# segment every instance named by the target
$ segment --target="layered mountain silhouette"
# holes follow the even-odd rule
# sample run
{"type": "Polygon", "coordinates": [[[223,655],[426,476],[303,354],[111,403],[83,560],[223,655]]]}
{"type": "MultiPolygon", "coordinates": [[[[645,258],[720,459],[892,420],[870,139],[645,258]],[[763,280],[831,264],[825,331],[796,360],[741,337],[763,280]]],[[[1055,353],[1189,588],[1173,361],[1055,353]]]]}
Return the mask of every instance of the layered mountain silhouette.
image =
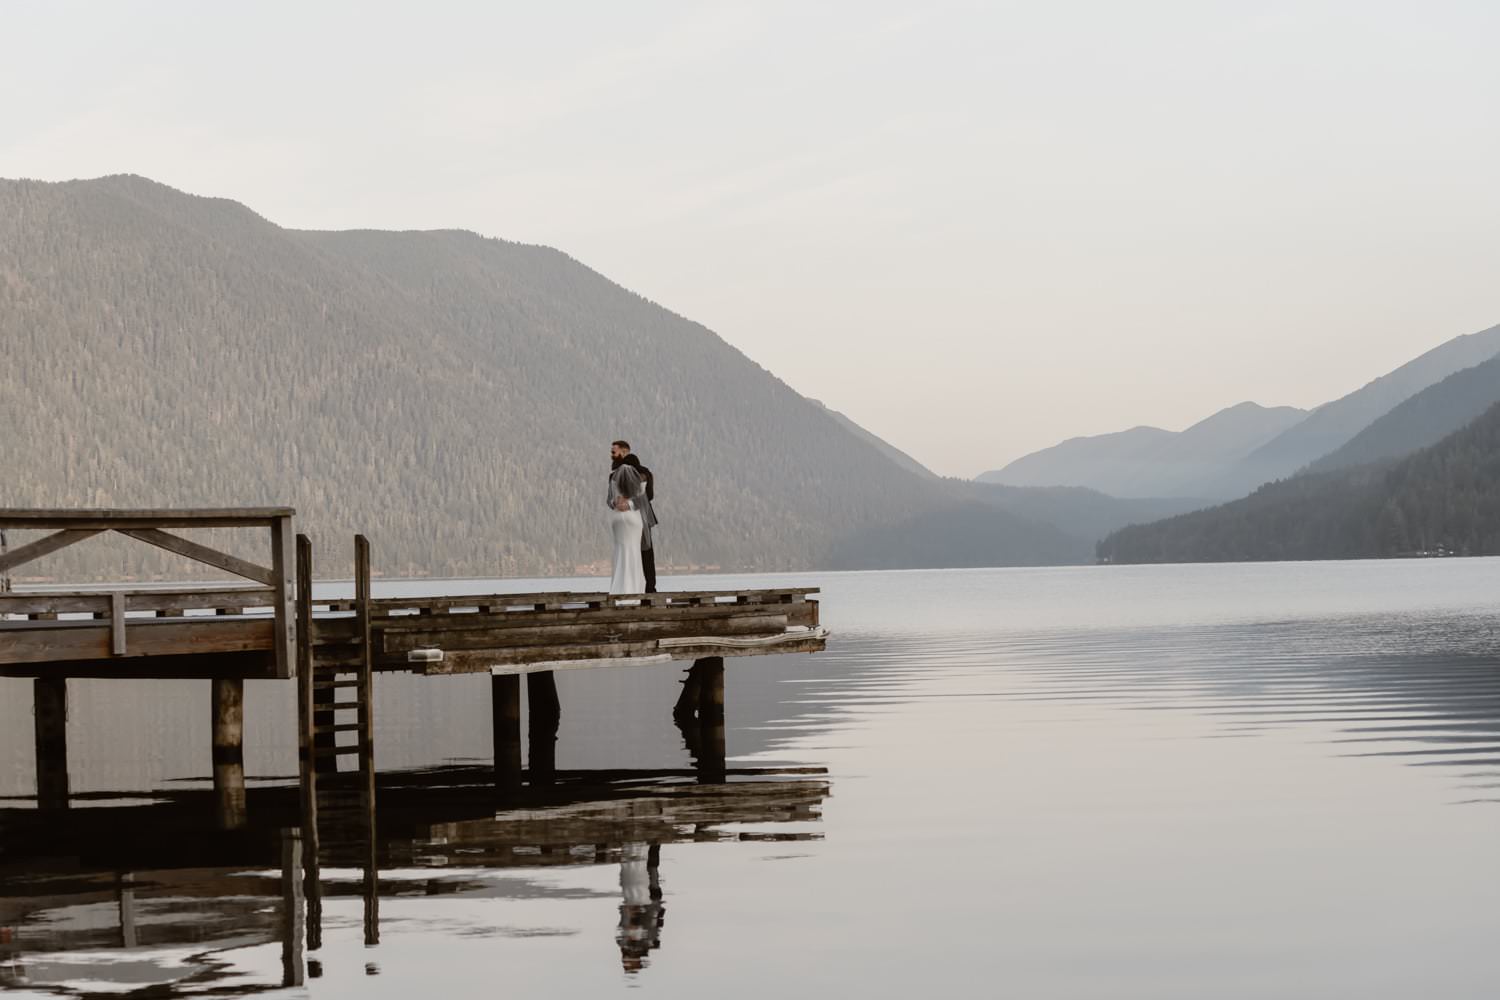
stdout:
{"type": "Polygon", "coordinates": [[[1308,413],[1292,407],[1264,407],[1250,401],[1221,411],[1180,432],[1145,426],[1121,432],[1073,439],[1017,460],[999,470],[981,475],[978,481],[1015,486],[1080,486],[1121,497],[1196,497],[1214,499],[1222,497],[1221,481],[1254,450],[1304,419],[1308,413]]]}
{"type": "MultiPolygon", "coordinates": [[[[1303,474],[1266,485],[1248,497],[1224,505],[1117,532],[1100,543],[1097,554],[1105,561],[1125,563],[1346,559],[1442,554],[1500,555],[1500,406],[1499,402],[1463,428],[1403,458],[1303,474]]],[[[1450,379],[1443,384],[1454,397],[1463,396],[1471,381],[1450,379]]]]}
{"type": "Polygon", "coordinates": [[[1483,363],[1456,373],[1416,394],[1376,420],[1343,446],[1311,464],[1308,471],[1329,471],[1406,455],[1433,444],[1477,419],[1492,406],[1500,402],[1500,355],[1483,363]]]}
{"type": "Polygon", "coordinates": [[[1457,337],[1345,396],[1306,413],[1288,407],[1269,409],[1248,403],[1225,410],[1179,434],[1148,427],[1071,441],[1024,457],[980,480],[1018,485],[1083,485],[1119,496],[1199,497],[1209,501],[1242,497],[1262,484],[1290,476],[1350,444],[1348,458],[1327,460],[1344,464],[1397,455],[1429,443],[1460,426],[1466,413],[1471,420],[1483,395],[1480,375],[1461,403],[1454,400],[1445,411],[1423,409],[1428,416],[1406,415],[1378,429],[1371,425],[1426,389],[1458,373],[1490,361],[1500,353],[1500,325],[1478,333],[1457,337]],[[1398,424],[1404,428],[1397,437],[1389,436],[1398,424]],[[1359,446],[1351,445],[1356,436],[1364,436],[1359,446]]]}
{"type": "Polygon", "coordinates": [[[1226,480],[1227,495],[1240,495],[1258,485],[1290,475],[1345,445],[1375,421],[1417,393],[1455,373],[1480,364],[1500,354],[1500,325],[1483,331],[1453,339],[1342,398],[1317,408],[1305,419],[1257,449],[1226,480]]]}
{"type": "MultiPolygon", "coordinates": [[[[848,419],[797,393],[705,328],[623,288],[558,251],[461,232],[308,232],[283,229],[233,201],[192,196],[135,176],[63,183],[0,181],[0,462],[0,507],[293,505],[314,540],[319,576],[347,575],[351,534],[370,535],[380,573],[526,576],[594,572],[609,555],[604,503],[609,441],[626,437],[658,475],[659,560],[666,569],[781,570],[850,566],[969,565],[1090,561],[1098,537],[1144,516],[1139,506],[1093,497],[1077,524],[1062,525],[1066,504],[1029,517],[1048,504],[980,498],[975,484],[941,479],[848,419]]],[[[180,577],[199,568],[143,545],[94,540],[26,567],[35,578],[180,577]]]]}

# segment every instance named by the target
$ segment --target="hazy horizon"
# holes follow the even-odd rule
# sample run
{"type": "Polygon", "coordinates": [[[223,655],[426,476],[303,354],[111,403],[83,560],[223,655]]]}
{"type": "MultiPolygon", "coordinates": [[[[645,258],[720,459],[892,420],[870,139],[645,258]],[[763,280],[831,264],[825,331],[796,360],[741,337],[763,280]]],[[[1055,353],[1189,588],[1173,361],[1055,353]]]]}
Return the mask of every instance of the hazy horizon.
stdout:
{"type": "Polygon", "coordinates": [[[1500,147],[1491,112],[1500,74],[1489,53],[1500,11],[1480,3],[1262,3],[1251,9],[1160,0],[1126,7],[1110,4],[662,4],[642,12],[598,3],[555,9],[451,3],[421,10],[386,4],[262,5],[246,10],[185,4],[19,3],[8,8],[13,50],[0,79],[18,99],[0,143],[0,176],[56,180],[134,172],[195,194],[234,199],[288,229],[462,229],[559,249],[620,284],[710,328],[796,389],[841,411],[942,474],[970,476],[1069,437],[1150,425],[1179,430],[1240,401],[1314,408],[1450,339],[1500,322],[1495,231],[1500,197],[1488,174],[1500,147]]]}

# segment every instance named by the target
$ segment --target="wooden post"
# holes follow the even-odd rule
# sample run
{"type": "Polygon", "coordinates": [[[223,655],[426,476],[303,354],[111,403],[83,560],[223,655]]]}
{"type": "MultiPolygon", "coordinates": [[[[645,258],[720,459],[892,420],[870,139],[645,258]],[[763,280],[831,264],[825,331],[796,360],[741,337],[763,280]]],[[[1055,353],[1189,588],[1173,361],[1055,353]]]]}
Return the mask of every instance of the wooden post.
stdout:
{"type": "Polygon", "coordinates": [[[373,737],[373,657],[371,620],[372,580],[370,544],[366,536],[357,535],[355,539],[357,641],[360,648],[359,684],[357,701],[362,714],[358,758],[362,803],[369,820],[372,849],[374,840],[375,776],[373,737]]]}
{"type": "Polygon", "coordinates": [[[700,783],[723,783],[726,779],[726,744],[724,702],[725,684],[725,670],[723,657],[712,657],[698,660],[694,668],[700,672],[699,696],[699,721],[700,731],[698,765],[700,783]]]}
{"type": "Polygon", "coordinates": [[[497,791],[512,792],[519,788],[521,783],[521,722],[520,701],[521,679],[519,674],[492,674],[493,745],[497,791]]]}
{"type": "Polygon", "coordinates": [[[711,657],[698,660],[694,668],[700,671],[699,698],[699,716],[701,720],[722,722],[724,715],[724,661],[722,657],[711,657]]]}
{"type": "Polygon", "coordinates": [[[70,791],[67,758],[67,683],[65,677],[38,677],[33,682],[37,798],[39,809],[64,809],[68,807],[70,791]]]}
{"type": "Polygon", "coordinates": [[[532,787],[550,785],[555,778],[556,764],[556,743],[560,720],[560,706],[554,675],[550,670],[527,674],[528,707],[529,711],[528,734],[529,776],[532,787]]]}
{"type": "Polygon", "coordinates": [[[137,929],[133,873],[119,873],[117,877],[117,889],[121,947],[129,949],[137,947],[137,929]]]}
{"type": "Polygon", "coordinates": [[[304,985],[303,949],[302,843],[297,829],[284,829],[282,833],[282,949],[283,987],[298,987],[304,985]]]}
{"type": "Polygon", "coordinates": [[[289,678],[295,674],[297,652],[296,643],[298,624],[295,614],[294,570],[295,564],[292,519],[288,516],[278,516],[272,520],[271,527],[273,608],[274,614],[274,657],[277,678],[289,678]]]}
{"type": "Polygon", "coordinates": [[[213,678],[212,683],[212,747],[213,781],[217,821],[220,828],[227,830],[242,829],[246,823],[246,807],[243,756],[243,678],[213,678]]]}
{"type": "Polygon", "coordinates": [[[722,716],[717,720],[699,720],[696,762],[699,782],[703,784],[723,784],[727,778],[725,725],[722,716]]]}
{"type": "Polygon", "coordinates": [[[110,594],[111,652],[113,656],[124,656],[127,650],[126,639],[126,602],[124,593],[116,591],[110,594]]]}
{"type": "Polygon", "coordinates": [[[560,704],[554,671],[537,671],[527,675],[528,706],[533,718],[541,717],[545,719],[560,719],[560,704]]]}
{"type": "Polygon", "coordinates": [[[358,711],[362,714],[359,734],[359,785],[365,832],[364,881],[364,926],[366,947],[379,943],[379,904],[374,747],[373,649],[371,622],[372,580],[370,544],[365,535],[355,535],[355,577],[357,630],[360,649],[358,711]]]}
{"type": "Polygon", "coordinates": [[[301,808],[301,841],[299,845],[302,861],[303,895],[307,901],[307,947],[316,951],[321,945],[321,903],[319,857],[320,841],[317,810],[317,780],[313,725],[314,691],[312,608],[313,567],[311,542],[307,535],[296,536],[296,638],[297,662],[299,769],[301,808]]]}

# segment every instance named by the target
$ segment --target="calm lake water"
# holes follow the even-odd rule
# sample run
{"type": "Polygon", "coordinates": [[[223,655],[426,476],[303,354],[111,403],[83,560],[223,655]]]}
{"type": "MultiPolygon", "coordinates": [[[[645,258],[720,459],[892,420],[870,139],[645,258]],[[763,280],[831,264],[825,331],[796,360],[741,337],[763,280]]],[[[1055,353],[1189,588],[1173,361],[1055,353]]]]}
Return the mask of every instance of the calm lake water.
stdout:
{"type": "MultiPolygon", "coordinates": [[[[1500,985],[1500,559],[1372,563],[906,572],[755,578],[752,582],[823,585],[823,623],[835,633],[825,654],[727,661],[728,767],[758,772],[700,786],[670,711],[682,665],[560,673],[559,785],[531,802],[495,805],[490,796],[489,679],[378,677],[377,758],[382,769],[379,900],[362,899],[358,867],[325,867],[320,948],[307,951],[303,925],[287,926],[283,869],[295,820],[292,686],[247,684],[247,762],[252,830],[230,843],[207,827],[209,685],[73,681],[69,730],[74,807],[62,832],[41,824],[33,804],[30,683],[0,680],[0,993],[7,995],[205,995],[594,998],[632,991],[659,997],[1002,995],[1031,998],[1495,998],[1500,985]],[[305,985],[282,988],[293,967],[305,985]]],[[[668,581],[667,588],[742,586],[746,577],[668,581]]],[[[423,583],[413,588],[488,589],[491,585],[423,583]]]]}

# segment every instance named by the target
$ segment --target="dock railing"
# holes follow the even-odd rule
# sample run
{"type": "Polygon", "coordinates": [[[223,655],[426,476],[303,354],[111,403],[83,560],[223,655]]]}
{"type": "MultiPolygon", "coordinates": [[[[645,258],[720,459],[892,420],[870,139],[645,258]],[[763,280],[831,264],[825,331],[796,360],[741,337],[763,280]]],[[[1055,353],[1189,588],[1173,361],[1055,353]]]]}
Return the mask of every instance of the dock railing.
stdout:
{"type": "MultiPolygon", "coordinates": [[[[0,508],[0,530],[51,530],[50,534],[0,553],[0,576],[49,554],[107,532],[121,534],[261,585],[251,589],[9,592],[0,595],[0,615],[20,614],[32,619],[62,613],[91,613],[95,618],[108,619],[108,652],[115,657],[152,654],[151,648],[132,648],[132,640],[149,641],[149,630],[127,631],[127,616],[132,612],[151,612],[150,617],[178,617],[211,609],[214,614],[242,614],[247,607],[270,607],[273,668],[275,677],[290,678],[295,672],[296,621],[294,611],[293,508],[259,508],[164,510],[89,509],[65,510],[0,508]],[[167,529],[262,528],[269,532],[269,566],[256,563],[191,540],[167,529]]],[[[99,641],[85,629],[59,633],[60,640],[78,644],[83,660],[99,641]]],[[[265,622],[249,622],[246,629],[265,628],[265,622]]],[[[171,641],[181,644],[181,632],[171,641]]]]}

